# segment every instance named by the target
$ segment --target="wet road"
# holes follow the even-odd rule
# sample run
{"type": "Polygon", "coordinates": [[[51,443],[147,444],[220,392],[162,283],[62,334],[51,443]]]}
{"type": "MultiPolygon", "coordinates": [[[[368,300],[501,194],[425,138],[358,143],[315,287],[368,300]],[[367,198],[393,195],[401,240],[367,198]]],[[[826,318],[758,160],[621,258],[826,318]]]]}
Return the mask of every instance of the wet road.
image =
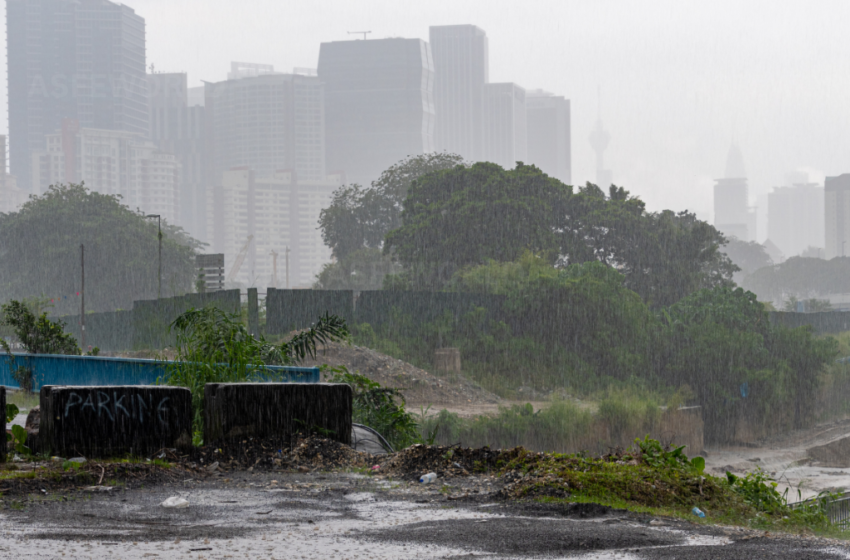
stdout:
{"type": "Polygon", "coordinates": [[[197,558],[201,559],[254,558],[302,559],[319,558],[380,559],[399,558],[576,558],[589,560],[674,559],[850,559],[850,546],[818,539],[770,535],[736,529],[716,528],[629,514],[593,506],[504,503],[485,493],[458,500],[448,500],[444,486],[418,487],[405,482],[379,481],[355,474],[309,475],[230,473],[221,478],[167,486],[67,495],[40,495],[20,506],[4,509],[0,519],[0,558],[197,558]],[[182,496],[191,504],[186,509],[165,509],[159,505],[169,496],[182,496]]]}

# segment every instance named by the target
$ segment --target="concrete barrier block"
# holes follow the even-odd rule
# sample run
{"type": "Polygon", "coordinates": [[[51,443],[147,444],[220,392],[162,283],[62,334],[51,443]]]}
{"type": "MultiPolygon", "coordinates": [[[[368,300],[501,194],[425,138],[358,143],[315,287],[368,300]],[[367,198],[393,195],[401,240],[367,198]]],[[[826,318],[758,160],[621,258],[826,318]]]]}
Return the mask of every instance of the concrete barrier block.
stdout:
{"type": "Polygon", "coordinates": [[[281,438],[288,441],[299,431],[313,431],[346,444],[351,445],[353,394],[351,387],[346,384],[312,383],[212,383],[205,385],[204,420],[204,441],[208,443],[248,436],[281,438]]]}
{"type": "Polygon", "coordinates": [[[125,454],[148,455],[162,448],[184,448],[192,445],[192,420],[191,393],[187,388],[151,386],[51,386],[42,388],[40,392],[41,413],[39,440],[42,452],[64,456],[104,457],[125,454]]]}

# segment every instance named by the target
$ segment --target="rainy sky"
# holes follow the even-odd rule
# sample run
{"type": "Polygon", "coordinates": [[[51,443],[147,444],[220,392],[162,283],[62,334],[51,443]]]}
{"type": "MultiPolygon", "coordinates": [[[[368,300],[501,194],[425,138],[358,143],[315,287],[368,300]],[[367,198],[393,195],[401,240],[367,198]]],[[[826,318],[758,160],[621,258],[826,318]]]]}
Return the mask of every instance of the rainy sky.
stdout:
{"type": "MultiPolygon", "coordinates": [[[[409,37],[428,39],[428,25],[476,24],[490,37],[490,82],[513,81],[526,88],[542,88],[572,99],[573,178],[576,184],[595,178],[595,159],[587,139],[597,116],[597,88],[601,89],[601,114],[612,139],[605,157],[615,181],[643,198],[651,209],[691,209],[704,219],[712,219],[712,179],[722,175],[730,142],[736,141],[742,150],[750,182],[751,200],[782,183],[787,171],[807,169],[815,180],[850,171],[850,55],[846,46],[850,3],[834,1],[720,1],[702,2],[491,0],[308,0],[282,2],[273,0],[126,0],[146,20],[148,64],[153,62],[160,71],[188,71],[190,85],[225,79],[230,61],[268,63],[285,72],[295,67],[316,67],[320,42],[353,38],[346,31],[371,30],[370,38],[409,37]]],[[[5,112],[0,121],[0,131],[8,130],[5,112]]],[[[1,78],[5,82],[5,55],[1,78]]],[[[4,83],[0,95],[6,104],[4,83]]]]}

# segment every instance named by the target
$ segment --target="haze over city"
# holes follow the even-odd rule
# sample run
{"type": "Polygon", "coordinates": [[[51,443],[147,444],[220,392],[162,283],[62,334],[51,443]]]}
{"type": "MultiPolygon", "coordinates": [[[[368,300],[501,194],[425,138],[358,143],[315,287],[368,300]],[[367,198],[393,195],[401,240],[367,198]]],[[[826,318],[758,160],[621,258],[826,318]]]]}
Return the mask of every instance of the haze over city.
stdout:
{"type": "MultiPolygon", "coordinates": [[[[347,31],[371,30],[370,39],[397,37],[428,39],[428,26],[471,23],[485,30],[490,43],[490,82],[515,82],[528,89],[541,88],[572,100],[572,175],[575,185],[595,180],[595,157],[587,139],[597,117],[597,91],[601,89],[601,118],[612,138],[605,156],[615,182],[641,197],[651,209],[690,209],[711,222],[713,179],[721,176],[731,141],[740,145],[748,175],[751,202],[782,182],[787,171],[808,170],[813,181],[823,185],[823,175],[837,175],[849,169],[850,108],[844,97],[850,83],[850,62],[835,45],[842,43],[850,6],[842,2],[532,2],[474,1],[346,2],[322,1],[284,4],[262,0],[248,2],[131,0],[127,4],[146,20],[147,62],[162,72],[188,72],[189,87],[225,79],[231,60],[273,64],[278,71],[289,72],[293,67],[316,68],[320,42],[354,39],[347,31]]],[[[0,103],[6,104],[5,55],[0,73],[0,103]]],[[[759,242],[766,236],[765,219],[759,220],[759,242]]],[[[0,132],[8,129],[5,112],[0,119],[0,132]]]]}

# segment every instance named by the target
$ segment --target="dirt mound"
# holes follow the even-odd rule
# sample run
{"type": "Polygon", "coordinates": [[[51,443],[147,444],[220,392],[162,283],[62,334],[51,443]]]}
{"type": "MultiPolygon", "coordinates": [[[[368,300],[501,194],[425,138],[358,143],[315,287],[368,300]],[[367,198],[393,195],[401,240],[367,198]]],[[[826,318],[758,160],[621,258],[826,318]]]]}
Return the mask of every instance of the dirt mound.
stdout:
{"type": "Polygon", "coordinates": [[[466,404],[492,404],[500,402],[500,397],[482,388],[462,375],[446,376],[438,376],[403,361],[368,348],[338,343],[330,343],[320,349],[316,360],[305,360],[301,365],[309,367],[325,364],[332,366],[345,366],[353,373],[357,372],[385,386],[400,389],[409,405],[424,406],[435,404],[461,405],[466,404]]]}
{"type": "Polygon", "coordinates": [[[330,470],[339,468],[360,467],[370,466],[374,463],[371,455],[357,451],[346,445],[326,438],[313,436],[296,440],[290,447],[290,442],[279,439],[248,438],[223,442],[216,445],[207,445],[194,449],[190,455],[179,456],[178,461],[203,468],[210,472],[247,468],[261,470],[284,469],[330,470]]]}
{"type": "Polygon", "coordinates": [[[58,492],[79,490],[108,491],[117,484],[132,487],[138,484],[151,484],[173,482],[197,475],[197,471],[182,465],[165,465],[154,463],[129,463],[99,462],[95,459],[69,467],[58,461],[46,461],[35,463],[8,463],[3,466],[0,493],[5,496],[33,494],[50,494],[58,492]]]}
{"type": "Polygon", "coordinates": [[[434,472],[441,478],[457,476],[467,476],[471,473],[489,473],[516,456],[518,450],[492,450],[487,447],[473,449],[450,446],[429,446],[417,444],[395,453],[382,457],[380,463],[380,474],[396,476],[404,479],[417,480],[423,474],[434,472]]]}

